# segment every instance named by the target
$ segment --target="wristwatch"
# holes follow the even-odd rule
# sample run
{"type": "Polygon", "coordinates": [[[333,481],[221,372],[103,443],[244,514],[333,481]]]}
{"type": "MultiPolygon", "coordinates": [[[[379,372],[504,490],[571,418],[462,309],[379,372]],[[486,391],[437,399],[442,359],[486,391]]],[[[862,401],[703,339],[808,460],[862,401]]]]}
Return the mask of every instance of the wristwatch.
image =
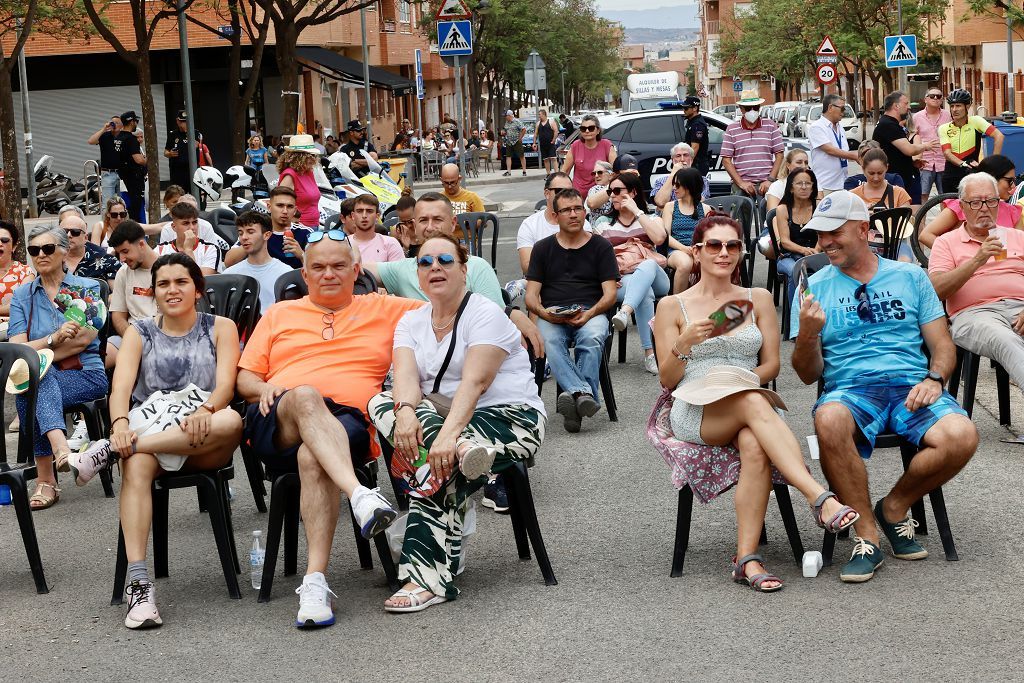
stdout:
{"type": "Polygon", "coordinates": [[[937,382],[942,386],[946,385],[945,384],[945,380],[942,375],[934,371],[929,371],[926,376],[926,378],[937,382]]]}

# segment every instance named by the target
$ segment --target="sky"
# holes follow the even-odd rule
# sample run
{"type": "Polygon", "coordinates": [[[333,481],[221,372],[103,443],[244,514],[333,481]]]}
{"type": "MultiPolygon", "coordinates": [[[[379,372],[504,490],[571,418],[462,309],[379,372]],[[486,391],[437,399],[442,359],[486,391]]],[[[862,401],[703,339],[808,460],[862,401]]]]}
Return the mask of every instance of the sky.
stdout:
{"type": "Polygon", "coordinates": [[[638,10],[655,9],[676,4],[695,4],[692,2],[687,2],[679,3],[678,0],[597,0],[596,4],[599,10],[638,10]]]}

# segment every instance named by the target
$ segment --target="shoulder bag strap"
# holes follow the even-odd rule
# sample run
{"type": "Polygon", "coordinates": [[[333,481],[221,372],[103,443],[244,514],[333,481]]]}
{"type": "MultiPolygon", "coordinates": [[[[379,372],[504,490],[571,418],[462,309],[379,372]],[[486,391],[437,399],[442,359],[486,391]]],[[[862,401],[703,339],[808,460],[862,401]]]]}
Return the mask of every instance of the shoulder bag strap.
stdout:
{"type": "Polygon", "coordinates": [[[459,321],[468,303],[471,293],[467,292],[463,299],[457,312],[454,321],[451,336],[451,341],[445,358],[434,382],[431,393],[435,394],[439,393],[441,382],[453,355],[456,342],[456,334],[459,321]]]}

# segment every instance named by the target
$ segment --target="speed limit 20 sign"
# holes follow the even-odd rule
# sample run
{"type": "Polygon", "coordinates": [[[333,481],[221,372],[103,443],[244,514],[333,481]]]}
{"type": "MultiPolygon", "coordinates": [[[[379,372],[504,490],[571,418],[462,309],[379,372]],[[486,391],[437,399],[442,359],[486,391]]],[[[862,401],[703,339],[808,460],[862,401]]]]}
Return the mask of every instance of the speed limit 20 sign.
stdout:
{"type": "Polygon", "coordinates": [[[837,79],[838,75],[834,64],[823,63],[818,65],[817,70],[817,79],[824,85],[828,85],[834,83],[837,79]]]}

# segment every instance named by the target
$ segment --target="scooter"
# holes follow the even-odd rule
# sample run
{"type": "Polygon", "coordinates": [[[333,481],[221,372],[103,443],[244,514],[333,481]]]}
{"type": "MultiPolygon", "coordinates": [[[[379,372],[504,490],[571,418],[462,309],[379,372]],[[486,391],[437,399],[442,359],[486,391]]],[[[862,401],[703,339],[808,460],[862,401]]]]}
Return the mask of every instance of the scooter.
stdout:
{"type": "Polygon", "coordinates": [[[325,160],[331,183],[336,193],[344,192],[346,197],[369,193],[377,197],[382,220],[386,220],[394,213],[396,205],[401,196],[401,188],[387,173],[391,166],[386,162],[382,165],[371,157],[365,150],[360,150],[368,165],[368,172],[360,178],[352,169],[349,156],[339,151],[333,154],[325,160]]]}
{"type": "Polygon", "coordinates": [[[74,182],[66,175],[52,172],[51,168],[54,160],[52,155],[43,155],[34,167],[34,180],[36,184],[37,209],[40,214],[45,213],[56,214],[65,206],[69,204],[79,207],[86,215],[99,213],[100,197],[99,179],[97,175],[86,172],[81,180],[74,182]]]}
{"type": "MultiPolygon", "coordinates": [[[[321,195],[318,203],[319,217],[319,227],[322,229],[331,224],[340,212],[340,206],[342,199],[329,182],[326,175],[320,166],[314,166],[313,172],[321,195]]],[[[267,195],[262,197],[255,197],[250,201],[245,201],[244,196],[231,204],[230,208],[238,214],[248,210],[254,210],[269,215],[269,190],[276,186],[279,179],[276,169],[272,164],[265,164],[261,170],[261,174],[266,182],[267,195]]]]}
{"type": "Polygon", "coordinates": [[[224,174],[225,186],[231,189],[231,203],[235,204],[243,200],[248,191],[252,200],[265,199],[269,196],[269,189],[267,181],[259,168],[246,165],[235,165],[228,168],[224,174]]]}

